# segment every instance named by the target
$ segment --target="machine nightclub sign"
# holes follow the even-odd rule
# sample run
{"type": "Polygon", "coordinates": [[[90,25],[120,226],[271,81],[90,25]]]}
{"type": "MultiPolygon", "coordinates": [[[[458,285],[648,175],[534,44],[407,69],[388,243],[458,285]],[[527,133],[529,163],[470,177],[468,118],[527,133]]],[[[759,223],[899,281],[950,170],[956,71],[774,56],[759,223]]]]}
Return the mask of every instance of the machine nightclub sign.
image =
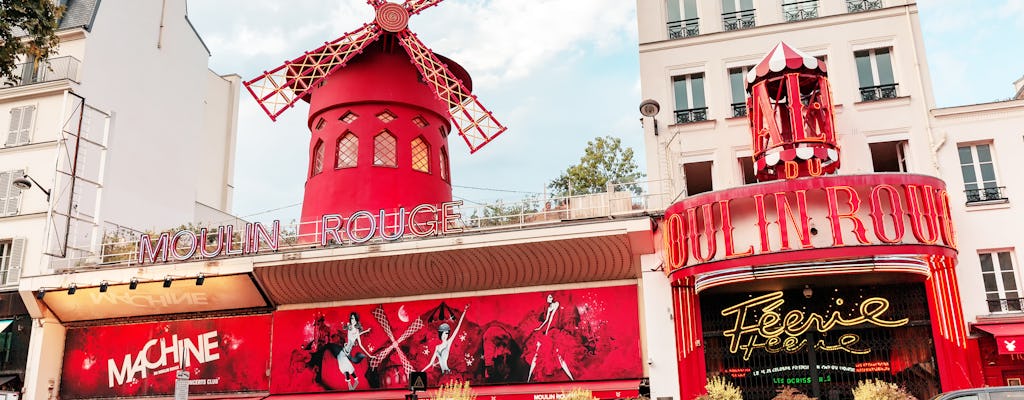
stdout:
{"type": "MultiPolygon", "coordinates": [[[[864,176],[835,176],[758,184],[695,196],[675,204],[666,210],[663,235],[666,269],[670,273],[701,264],[788,251],[820,248],[880,245],[934,245],[955,249],[955,239],[949,205],[949,198],[942,181],[932,177],[904,174],[877,174],[864,176]]],[[[758,264],[752,260],[747,265],[758,264]]]]}
{"type": "MultiPolygon", "coordinates": [[[[804,335],[811,330],[821,333],[827,333],[838,327],[854,327],[865,324],[886,328],[902,327],[909,322],[909,318],[891,319],[886,314],[890,307],[889,300],[879,297],[873,297],[862,300],[859,305],[853,305],[853,311],[837,310],[822,314],[812,312],[808,313],[798,310],[784,311],[785,300],[781,291],[777,291],[760,296],[723,309],[720,315],[735,318],[734,326],[722,333],[729,341],[729,352],[734,354],[741,353],[744,360],[749,360],[754,351],[760,349],[770,353],[786,352],[791,354],[805,351],[809,344],[804,335]]],[[[872,350],[860,343],[860,337],[855,333],[842,333],[832,343],[820,338],[813,345],[816,351],[843,351],[855,354],[868,354],[872,350]]],[[[835,301],[835,306],[840,307],[844,306],[844,300],[838,297],[835,301]]]]}
{"type": "MultiPolygon", "coordinates": [[[[299,241],[318,243],[322,246],[347,243],[358,244],[367,242],[375,238],[387,241],[399,240],[408,235],[416,237],[441,236],[462,231],[455,222],[462,216],[454,209],[462,205],[462,201],[445,202],[439,206],[428,204],[419,205],[409,210],[403,207],[394,212],[384,210],[374,213],[367,211],[358,211],[346,217],[338,214],[324,214],[317,226],[316,237],[299,241]]],[[[190,230],[162,233],[155,238],[148,234],[141,235],[137,244],[139,262],[143,264],[172,261],[186,261],[192,259],[207,259],[216,257],[255,254],[265,250],[277,251],[281,243],[281,233],[280,222],[275,219],[269,227],[260,223],[246,223],[241,233],[236,233],[233,226],[221,226],[214,230],[202,228],[197,232],[190,230]]]]}
{"type": "Polygon", "coordinates": [[[213,319],[189,320],[128,325],[68,329],[62,375],[62,398],[75,399],[171,395],[174,391],[176,371],[183,370],[190,372],[190,392],[194,394],[256,391],[266,391],[269,384],[265,371],[269,361],[271,319],[269,315],[213,319]]]}

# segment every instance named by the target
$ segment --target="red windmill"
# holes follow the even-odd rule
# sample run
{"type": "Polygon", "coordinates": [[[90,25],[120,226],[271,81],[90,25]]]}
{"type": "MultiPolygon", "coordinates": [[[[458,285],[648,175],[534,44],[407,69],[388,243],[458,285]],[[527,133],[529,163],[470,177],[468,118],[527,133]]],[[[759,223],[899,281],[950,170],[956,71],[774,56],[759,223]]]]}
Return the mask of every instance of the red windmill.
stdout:
{"type": "MultiPolygon", "coordinates": [[[[473,153],[506,130],[471,93],[471,78],[461,66],[431,51],[408,28],[409,17],[437,4],[443,0],[408,0],[402,5],[381,0],[367,0],[376,12],[374,21],[245,83],[246,87],[273,120],[301,98],[311,103],[307,123],[312,134],[309,151],[310,159],[301,221],[319,221],[324,214],[350,215],[357,211],[391,210],[452,201],[448,163],[447,136],[452,124],[473,153]]],[[[312,234],[317,227],[304,223],[299,234],[312,234]]]]}

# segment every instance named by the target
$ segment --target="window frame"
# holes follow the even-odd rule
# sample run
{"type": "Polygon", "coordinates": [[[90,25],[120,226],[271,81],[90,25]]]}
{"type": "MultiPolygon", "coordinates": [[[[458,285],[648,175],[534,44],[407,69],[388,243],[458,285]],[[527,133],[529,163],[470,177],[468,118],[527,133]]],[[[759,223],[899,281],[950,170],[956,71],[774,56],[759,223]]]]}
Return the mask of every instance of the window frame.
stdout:
{"type": "Polygon", "coordinates": [[[430,174],[432,173],[431,168],[431,163],[432,159],[431,154],[431,147],[428,141],[422,136],[418,136],[411,140],[409,145],[410,151],[410,165],[412,170],[423,173],[430,174]],[[423,157],[425,158],[422,163],[425,169],[417,168],[417,158],[420,154],[418,149],[416,147],[418,141],[423,145],[423,157]]]}
{"type": "Polygon", "coordinates": [[[18,170],[0,171],[0,217],[20,215],[24,191],[18,188],[13,185],[14,180],[25,175],[25,169],[18,170]]]}
{"type": "Polygon", "coordinates": [[[1015,251],[1011,248],[1004,249],[978,250],[979,270],[985,295],[986,305],[990,313],[1012,313],[1024,311],[1021,303],[1022,295],[1020,276],[1017,270],[1015,251]],[[992,271],[985,271],[982,259],[982,255],[989,255],[992,265],[992,271]],[[993,275],[996,290],[990,290],[989,286],[985,279],[986,275],[993,275]],[[1012,274],[1012,282],[1015,287],[1011,289],[1006,289],[1006,273],[1012,274]],[[1009,269],[1004,269],[999,254],[1007,254],[1006,258],[1010,264],[1009,269]],[[999,303],[994,311],[989,294],[995,294],[999,303]],[[1008,295],[1011,290],[1014,295],[1013,299],[1008,295]],[[1015,302],[1016,307],[1011,307],[1011,301],[1015,302]]]}
{"type": "Polygon", "coordinates": [[[989,204],[1010,201],[1003,193],[1003,188],[1000,184],[1000,176],[997,158],[995,151],[994,141],[977,141],[975,142],[969,142],[957,143],[957,156],[961,174],[966,203],[968,205],[974,205],[989,204]],[[985,182],[982,171],[982,163],[978,158],[978,146],[987,146],[989,150],[990,161],[984,163],[991,163],[993,179],[985,182]],[[970,148],[971,163],[970,165],[975,176],[975,180],[969,184],[963,172],[963,168],[968,165],[963,163],[960,153],[961,148],[970,148]],[[969,192],[972,191],[978,191],[977,198],[973,200],[969,192]],[[967,186],[972,184],[976,187],[972,189],[967,186]],[[986,185],[986,182],[992,182],[991,186],[986,185]]]}
{"type": "Polygon", "coordinates": [[[673,123],[688,123],[706,121],[709,119],[707,113],[708,109],[706,83],[707,75],[703,72],[693,72],[674,75],[670,76],[671,90],[673,98],[673,123]],[[697,108],[694,96],[694,78],[700,76],[700,97],[702,105],[697,108]],[[682,86],[685,90],[685,99],[686,103],[685,108],[681,108],[679,102],[680,99],[678,94],[679,82],[682,82],[682,86]],[[679,121],[679,115],[682,111],[693,117],[686,121],[682,122],[679,121]]]}
{"type": "Polygon", "coordinates": [[[16,107],[11,107],[9,111],[8,128],[7,134],[3,140],[3,147],[13,147],[26,145],[31,143],[36,121],[38,114],[38,107],[34,104],[30,104],[16,107]],[[15,128],[15,111],[18,111],[18,126],[15,128]],[[29,118],[25,118],[26,111],[30,112],[29,118]]]}
{"type": "Polygon", "coordinates": [[[398,150],[398,137],[388,130],[385,129],[373,137],[373,161],[372,165],[375,167],[379,167],[398,168],[399,163],[398,150]],[[392,159],[390,160],[392,164],[380,163],[378,143],[378,139],[386,135],[391,139],[391,147],[392,159]]]}
{"type": "Polygon", "coordinates": [[[325,142],[319,138],[314,146],[311,156],[310,175],[311,178],[320,174],[323,172],[325,153],[326,155],[325,142]]]}
{"type": "Polygon", "coordinates": [[[337,139],[336,144],[335,159],[334,168],[337,169],[357,168],[359,164],[359,137],[350,131],[346,131],[337,139]],[[342,142],[351,136],[354,140],[354,151],[349,158],[353,159],[351,165],[340,165],[342,157],[341,151],[343,150],[342,142]]]}
{"type": "Polygon", "coordinates": [[[15,285],[19,282],[24,263],[26,238],[6,238],[0,240],[0,287],[15,285]]]}

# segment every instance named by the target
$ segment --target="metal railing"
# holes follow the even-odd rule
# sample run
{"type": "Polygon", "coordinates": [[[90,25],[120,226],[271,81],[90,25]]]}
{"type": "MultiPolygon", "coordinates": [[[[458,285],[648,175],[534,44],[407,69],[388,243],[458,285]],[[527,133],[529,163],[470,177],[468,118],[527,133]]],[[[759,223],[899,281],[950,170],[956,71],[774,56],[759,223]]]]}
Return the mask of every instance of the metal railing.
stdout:
{"type": "Polygon", "coordinates": [[[60,80],[66,79],[77,82],[78,78],[77,73],[80,62],[76,58],[69,56],[64,56],[40,61],[37,63],[29,62],[17,64],[13,70],[18,76],[6,79],[3,83],[3,87],[13,87],[60,80]]]}
{"type": "Polygon", "coordinates": [[[732,117],[745,117],[747,114],[747,106],[746,102],[741,102],[737,103],[731,103],[732,113],[732,117]]]}
{"type": "Polygon", "coordinates": [[[880,9],[883,5],[882,0],[846,0],[848,12],[857,12],[880,9]]]}
{"type": "Polygon", "coordinates": [[[729,31],[750,28],[755,26],[755,9],[749,9],[735,12],[725,13],[722,14],[723,22],[723,31],[729,31]]]}
{"type": "Polygon", "coordinates": [[[818,0],[807,0],[798,2],[785,4],[782,5],[782,10],[785,20],[789,22],[815,18],[818,17],[818,0]]]}
{"type": "Polygon", "coordinates": [[[668,39],[676,39],[699,35],[699,18],[693,18],[677,21],[672,21],[667,23],[668,35],[668,39]]]}
{"type": "Polygon", "coordinates": [[[681,110],[674,110],[675,122],[677,124],[698,122],[707,120],[707,106],[702,108],[698,108],[681,110]]]}
{"type": "MultiPolygon", "coordinates": [[[[661,212],[667,207],[672,199],[668,193],[660,193],[663,181],[638,181],[629,183],[609,184],[605,192],[546,198],[532,197],[517,201],[483,204],[465,205],[456,209],[462,217],[452,222],[452,226],[463,229],[461,235],[500,230],[517,230],[587,219],[617,217],[629,217],[661,212]],[[651,193],[649,188],[659,192],[651,193]]],[[[104,268],[118,266],[139,266],[139,239],[144,232],[124,227],[109,224],[101,228],[102,238],[96,250],[90,254],[60,259],[51,260],[51,267],[64,270],[104,268]]],[[[317,245],[320,237],[316,233],[300,235],[299,232],[316,231],[321,221],[308,221],[281,225],[279,252],[307,250],[317,245]]],[[[243,249],[243,226],[238,226],[231,238],[231,248],[243,249]]],[[[216,226],[207,226],[207,243],[216,243],[220,237],[216,226]]],[[[385,228],[390,232],[397,228],[389,221],[395,221],[396,212],[385,214],[385,219],[390,224],[385,228]]],[[[178,253],[185,253],[192,244],[182,239],[178,253]]],[[[364,245],[386,243],[378,235],[364,245]]],[[[201,227],[189,225],[187,230],[198,234],[201,227]]],[[[366,235],[368,228],[363,227],[356,230],[355,234],[366,235]]],[[[418,240],[411,235],[406,235],[403,240],[418,240]]],[[[152,239],[156,239],[160,233],[149,232],[152,239]]],[[[229,255],[220,255],[213,259],[233,257],[229,255]]],[[[235,221],[229,221],[221,225],[232,225],[235,221]]]]}
{"type": "Polygon", "coordinates": [[[987,300],[988,306],[990,312],[1019,312],[1024,310],[1024,299],[1015,297],[1008,297],[1010,298],[991,299],[987,300]]]}
{"type": "Polygon", "coordinates": [[[894,83],[890,84],[866,87],[861,87],[860,90],[862,101],[872,101],[895,98],[899,96],[897,90],[898,84],[894,83]]]}
{"type": "Polygon", "coordinates": [[[1009,200],[1004,194],[1005,186],[1001,186],[999,187],[993,187],[973,189],[967,189],[964,191],[966,196],[966,203],[968,204],[984,202],[994,202],[996,201],[1005,202],[1009,200]]]}

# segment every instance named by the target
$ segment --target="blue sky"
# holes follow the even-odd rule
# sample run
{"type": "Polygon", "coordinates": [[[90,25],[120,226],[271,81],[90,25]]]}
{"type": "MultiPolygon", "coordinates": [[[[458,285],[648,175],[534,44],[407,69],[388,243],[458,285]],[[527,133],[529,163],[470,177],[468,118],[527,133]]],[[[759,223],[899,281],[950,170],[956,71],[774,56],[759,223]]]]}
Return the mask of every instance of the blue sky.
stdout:
{"type": "MultiPolygon", "coordinates": [[[[640,99],[634,0],[586,0],[587,7],[580,7],[580,0],[449,0],[412,18],[410,26],[430,48],[459,62],[473,75],[475,94],[510,130],[471,157],[464,146],[453,142],[451,163],[455,196],[470,203],[519,198],[527,193],[542,193],[546,184],[579,159],[588,140],[605,135],[616,136],[636,151],[639,165],[643,166],[642,130],[637,109],[640,99]],[[469,187],[503,190],[477,190],[469,187]]],[[[1024,52],[1017,41],[1024,36],[1024,0],[924,0],[919,6],[937,105],[946,106],[993,101],[1013,96],[1012,82],[1024,75],[1024,52]]],[[[273,0],[189,1],[189,16],[211,50],[210,68],[220,73],[237,73],[247,80],[373,19],[372,8],[363,0],[304,0],[296,3],[273,0]]],[[[305,125],[307,109],[302,103],[272,123],[246,92],[240,98],[234,213],[256,220],[297,220],[305,176],[309,134],[305,125]]]]}

